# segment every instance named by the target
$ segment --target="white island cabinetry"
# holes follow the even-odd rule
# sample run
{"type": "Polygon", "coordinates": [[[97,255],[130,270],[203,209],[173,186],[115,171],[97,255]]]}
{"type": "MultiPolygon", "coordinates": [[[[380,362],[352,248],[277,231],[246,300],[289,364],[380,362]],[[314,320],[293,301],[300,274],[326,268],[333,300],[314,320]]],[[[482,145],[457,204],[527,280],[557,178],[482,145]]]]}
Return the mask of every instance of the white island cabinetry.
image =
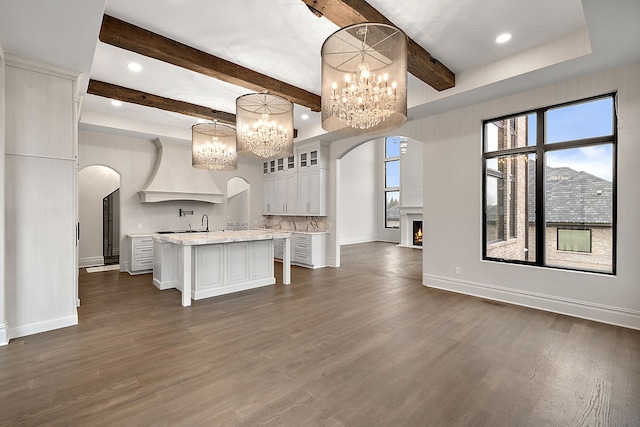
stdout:
{"type": "Polygon", "coordinates": [[[192,298],[196,300],[269,285],[275,283],[273,243],[275,239],[282,239],[284,243],[283,276],[283,284],[290,284],[290,241],[291,233],[277,230],[244,230],[239,231],[167,234],[154,236],[153,284],[160,289],[176,288],[182,291],[182,306],[189,306],[192,298]]]}

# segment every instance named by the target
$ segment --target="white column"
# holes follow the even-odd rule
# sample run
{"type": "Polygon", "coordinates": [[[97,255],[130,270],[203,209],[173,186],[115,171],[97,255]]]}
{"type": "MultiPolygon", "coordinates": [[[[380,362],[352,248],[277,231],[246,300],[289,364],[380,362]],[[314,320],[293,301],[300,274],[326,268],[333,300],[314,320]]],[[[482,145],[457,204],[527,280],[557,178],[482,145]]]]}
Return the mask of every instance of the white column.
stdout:
{"type": "Polygon", "coordinates": [[[291,283],[291,238],[287,236],[284,240],[283,259],[283,284],[287,285],[291,283]]]}
{"type": "Polygon", "coordinates": [[[182,250],[183,256],[183,272],[182,295],[182,306],[186,307],[191,305],[191,294],[192,272],[192,246],[185,245],[182,250]]]}

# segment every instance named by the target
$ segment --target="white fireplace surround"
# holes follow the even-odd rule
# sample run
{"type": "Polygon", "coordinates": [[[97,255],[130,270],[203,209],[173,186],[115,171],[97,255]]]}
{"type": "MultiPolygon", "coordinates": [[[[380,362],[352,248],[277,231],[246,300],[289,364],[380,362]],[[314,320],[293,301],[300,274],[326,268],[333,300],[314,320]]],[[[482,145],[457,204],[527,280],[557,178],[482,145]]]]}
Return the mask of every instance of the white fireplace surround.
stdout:
{"type": "MultiPolygon", "coordinates": [[[[423,206],[415,206],[413,207],[400,207],[399,211],[400,215],[400,242],[399,246],[422,249],[422,246],[413,246],[413,221],[423,221],[423,206]]],[[[424,227],[423,228],[423,234],[425,234],[424,227]]]]}

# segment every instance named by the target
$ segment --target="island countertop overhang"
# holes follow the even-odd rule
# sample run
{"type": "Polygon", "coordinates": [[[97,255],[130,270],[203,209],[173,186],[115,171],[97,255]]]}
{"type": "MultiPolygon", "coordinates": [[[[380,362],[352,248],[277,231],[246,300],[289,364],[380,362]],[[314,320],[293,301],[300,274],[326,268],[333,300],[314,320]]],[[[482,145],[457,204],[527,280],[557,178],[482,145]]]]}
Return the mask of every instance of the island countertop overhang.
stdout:
{"type": "Polygon", "coordinates": [[[248,241],[277,239],[290,238],[293,233],[289,231],[273,230],[242,230],[238,231],[225,231],[207,232],[183,233],[155,235],[154,238],[159,240],[183,246],[189,246],[217,244],[248,241]]]}

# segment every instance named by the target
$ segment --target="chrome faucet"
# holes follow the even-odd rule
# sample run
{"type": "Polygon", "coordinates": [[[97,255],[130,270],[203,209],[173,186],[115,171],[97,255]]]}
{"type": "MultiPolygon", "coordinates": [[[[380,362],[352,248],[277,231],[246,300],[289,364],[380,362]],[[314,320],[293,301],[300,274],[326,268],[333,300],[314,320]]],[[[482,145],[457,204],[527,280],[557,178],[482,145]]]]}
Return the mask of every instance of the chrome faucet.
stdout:
{"type": "Polygon", "coordinates": [[[202,216],[201,225],[204,226],[205,219],[206,217],[206,232],[209,232],[209,219],[207,214],[203,214],[202,216]]]}

